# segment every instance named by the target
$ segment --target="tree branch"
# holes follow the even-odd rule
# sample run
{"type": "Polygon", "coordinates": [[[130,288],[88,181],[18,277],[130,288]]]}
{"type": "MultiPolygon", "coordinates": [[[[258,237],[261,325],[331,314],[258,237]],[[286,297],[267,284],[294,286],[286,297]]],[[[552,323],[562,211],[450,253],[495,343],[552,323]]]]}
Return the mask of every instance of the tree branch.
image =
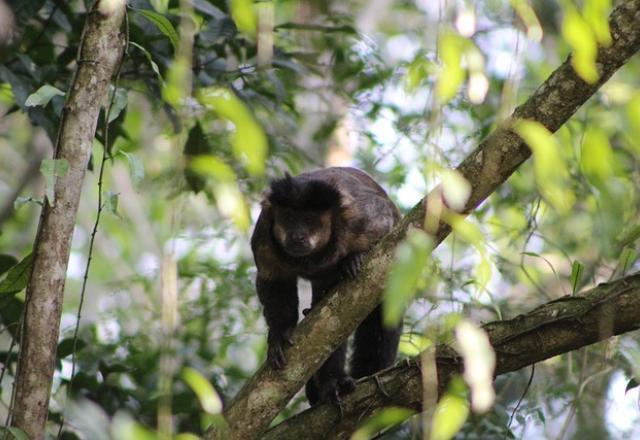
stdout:
{"type": "MultiPolygon", "coordinates": [[[[489,336],[497,358],[495,376],[504,374],[569,351],[604,340],[610,337],[640,328],[640,272],[607,284],[601,284],[580,296],[566,296],[547,303],[527,313],[509,320],[492,322],[483,326],[489,336]]],[[[364,378],[358,382],[356,390],[344,398],[342,404],[342,420],[337,408],[333,405],[324,404],[309,409],[283,422],[266,433],[262,440],[335,439],[348,439],[351,433],[370,415],[385,406],[400,406],[422,411],[422,392],[420,366],[418,357],[383,371],[377,375],[379,383],[389,396],[384,394],[373,377],[364,378]]],[[[436,360],[439,394],[443,393],[450,378],[462,372],[463,361],[450,346],[442,345],[437,348],[436,360]]]]}
{"type": "MultiPolygon", "coordinates": [[[[278,413],[335,349],[379,303],[387,272],[393,258],[393,251],[410,226],[423,228],[427,196],[408,213],[391,233],[371,251],[358,278],[341,284],[299,324],[293,336],[294,345],[286,354],[289,363],[285,369],[276,371],[264,364],[229,404],[224,414],[228,426],[207,432],[207,438],[232,439],[249,439],[258,437],[278,413]]],[[[598,48],[598,66],[601,77],[596,84],[588,84],[578,77],[568,59],[544,82],[528,100],[514,111],[513,115],[491,134],[463,162],[457,169],[471,184],[472,192],[462,214],[470,213],[518,168],[532,153],[510,128],[515,120],[525,118],[540,122],[553,132],[572,116],[578,108],[588,100],[602,84],[640,48],[640,0],[629,0],[616,7],[609,18],[613,43],[609,48],[598,48]]],[[[451,228],[441,221],[434,234],[436,246],[448,235],[451,228]]]]}
{"type": "Polygon", "coordinates": [[[97,0],[87,16],[82,43],[78,54],[76,74],[70,88],[62,115],[55,150],[54,159],[64,160],[69,165],[65,174],[56,176],[54,188],[54,200],[46,200],[42,212],[33,251],[33,264],[27,289],[20,345],[20,354],[16,381],[13,425],[21,429],[32,439],[43,439],[47,419],[49,399],[55,363],[66,273],[72,237],[85,174],[90,155],[101,105],[106,96],[110,80],[122,56],[124,47],[124,36],[121,30],[126,4],[125,0],[97,0]]]}

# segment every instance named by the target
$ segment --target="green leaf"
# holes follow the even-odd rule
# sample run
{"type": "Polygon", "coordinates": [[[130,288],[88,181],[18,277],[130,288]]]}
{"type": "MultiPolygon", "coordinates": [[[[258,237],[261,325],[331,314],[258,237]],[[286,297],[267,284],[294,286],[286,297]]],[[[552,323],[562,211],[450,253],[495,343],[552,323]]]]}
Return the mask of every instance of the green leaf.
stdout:
{"type": "Polygon", "coordinates": [[[147,60],[151,67],[153,71],[157,76],[160,83],[161,84],[164,82],[158,66],[156,62],[153,59],[149,51],[145,48],[139,44],[132,41],[128,44],[140,50],[143,54],[147,60]]]}
{"type": "Polygon", "coordinates": [[[119,194],[109,191],[106,195],[104,203],[104,208],[109,212],[117,216],[118,216],[117,208],[118,209],[119,194]]]}
{"type": "Polygon", "coordinates": [[[118,88],[115,92],[111,106],[109,110],[108,122],[110,123],[114,121],[121,113],[123,109],[127,107],[128,101],[128,97],[127,90],[123,88],[118,88]]]}
{"type": "Polygon", "coordinates": [[[583,15],[585,20],[591,28],[598,42],[602,45],[606,47],[610,46],[612,42],[609,26],[608,18],[611,10],[611,0],[585,0],[583,8],[583,15]]]}
{"type": "Polygon", "coordinates": [[[584,267],[579,261],[575,260],[572,264],[571,279],[572,290],[572,294],[576,293],[584,271],[584,267]]]}
{"type": "Polygon", "coordinates": [[[12,435],[15,440],[29,440],[29,436],[22,430],[18,428],[14,427],[6,427],[8,428],[3,428],[5,429],[12,435]]]}
{"type": "Polygon", "coordinates": [[[233,123],[235,127],[235,133],[232,139],[233,151],[236,158],[244,163],[248,172],[254,175],[262,175],[264,171],[268,146],[267,138],[262,128],[242,101],[234,94],[226,89],[218,87],[209,87],[198,90],[196,96],[200,103],[210,110],[214,111],[221,117],[233,123]]]}
{"type": "Polygon", "coordinates": [[[0,254],[0,275],[4,274],[5,272],[18,263],[17,259],[11,255],[5,254],[0,254]]]}
{"type": "Polygon", "coordinates": [[[31,271],[32,258],[33,258],[31,253],[21,261],[10,269],[4,279],[0,283],[0,294],[13,294],[22,291],[27,285],[31,271]]]}
{"type": "Polygon", "coordinates": [[[249,209],[245,199],[239,187],[236,175],[232,168],[221,160],[214,156],[210,155],[200,155],[192,159],[189,166],[192,171],[208,178],[207,182],[216,200],[216,205],[219,212],[224,216],[231,219],[238,228],[243,231],[248,230],[250,223],[249,209]]]}
{"type": "Polygon", "coordinates": [[[25,102],[25,106],[29,107],[40,106],[45,107],[54,96],[63,96],[66,94],[55,87],[48,84],[44,84],[46,85],[41,86],[37,91],[28,96],[25,102]]]}
{"type": "Polygon", "coordinates": [[[601,188],[605,185],[608,179],[614,174],[613,170],[613,166],[615,159],[609,140],[605,133],[600,128],[593,126],[589,126],[584,134],[584,138],[582,146],[581,163],[582,170],[585,175],[594,186],[601,188]]]}
{"type": "Polygon", "coordinates": [[[562,33],[563,37],[573,50],[571,61],[576,73],[585,81],[592,84],[598,81],[599,75],[596,65],[597,47],[597,42],[590,26],[573,6],[567,6],[564,19],[562,26],[562,33]]]}
{"type": "Polygon", "coordinates": [[[178,49],[177,48],[179,43],[179,36],[173,25],[171,23],[165,16],[156,12],[149,10],[140,10],[139,12],[146,18],[156,26],[169,40],[173,47],[174,51],[178,49]]]}
{"type": "Polygon", "coordinates": [[[469,413],[469,405],[463,391],[465,387],[463,382],[458,378],[450,383],[449,388],[442,398],[438,402],[433,419],[433,424],[431,436],[431,440],[448,440],[454,437],[461,428],[468,417],[469,413]]]}
{"type": "Polygon", "coordinates": [[[433,342],[428,338],[420,334],[414,333],[406,333],[402,335],[400,341],[398,351],[405,356],[412,357],[416,356],[428,348],[433,345],[433,342]]]}
{"type": "Polygon", "coordinates": [[[393,407],[387,407],[374,413],[369,419],[365,421],[359,429],[352,434],[351,440],[367,440],[372,438],[379,432],[388,428],[398,425],[416,413],[416,411],[407,408],[393,407]]]}
{"type": "Polygon", "coordinates": [[[140,158],[136,155],[132,153],[128,153],[120,149],[119,153],[123,154],[126,158],[128,162],[129,166],[130,176],[132,180],[134,187],[138,188],[143,179],[145,175],[144,166],[140,158]]]}
{"type": "Polygon", "coordinates": [[[537,122],[528,120],[519,120],[514,127],[515,131],[525,142],[533,152],[533,161],[536,183],[541,194],[551,205],[561,212],[567,212],[574,203],[574,195],[569,189],[569,173],[564,159],[560,153],[560,148],[553,136],[544,126],[537,122]]]}
{"type": "Polygon", "coordinates": [[[204,411],[210,414],[219,414],[222,410],[222,401],[209,381],[196,370],[189,367],[187,367],[182,370],[182,377],[196,395],[204,411]]]}
{"type": "Polygon", "coordinates": [[[251,36],[255,35],[257,31],[257,15],[253,7],[253,0],[231,0],[231,15],[238,29],[251,36]]]}
{"type": "Polygon", "coordinates": [[[460,36],[452,33],[446,33],[440,36],[439,43],[438,52],[442,61],[442,69],[438,76],[436,87],[436,93],[441,104],[446,103],[454,97],[465,79],[466,73],[462,66],[462,56],[467,44],[466,40],[460,36]]]}
{"type": "Polygon", "coordinates": [[[388,326],[394,326],[399,322],[407,306],[413,298],[427,268],[430,253],[433,247],[433,239],[423,231],[415,228],[408,231],[406,239],[398,247],[395,254],[395,258],[389,273],[383,298],[384,308],[383,306],[384,323],[388,326]]]}
{"type": "Polygon", "coordinates": [[[640,92],[636,92],[631,98],[628,103],[626,109],[626,113],[629,124],[631,141],[635,147],[637,152],[640,152],[640,92]]]}
{"type": "MultiPolygon", "coordinates": [[[[58,359],[63,359],[73,353],[74,343],[74,338],[66,338],[58,343],[56,355],[58,359]]],[[[81,350],[87,345],[86,342],[79,338],[76,343],[76,352],[81,350]]]]}
{"type": "Polygon", "coordinates": [[[69,168],[69,164],[67,160],[63,159],[44,159],[41,163],[40,170],[45,179],[45,192],[50,205],[53,207],[55,203],[55,184],[56,178],[66,176],[69,168]]]}

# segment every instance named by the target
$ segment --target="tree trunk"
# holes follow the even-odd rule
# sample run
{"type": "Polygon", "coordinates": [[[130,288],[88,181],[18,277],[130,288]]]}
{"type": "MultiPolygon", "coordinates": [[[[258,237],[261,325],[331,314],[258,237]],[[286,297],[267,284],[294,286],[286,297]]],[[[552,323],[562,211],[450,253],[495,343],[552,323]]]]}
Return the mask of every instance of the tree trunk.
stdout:
{"type": "MultiPolygon", "coordinates": [[[[249,439],[259,437],[273,419],[333,351],[379,303],[396,244],[403,238],[410,227],[424,228],[427,200],[441,201],[439,190],[421,201],[369,255],[358,278],[340,285],[318,305],[298,326],[293,336],[294,345],[286,353],[288,364],[284,370],[276,371],[266,364],[249,380],[225,410],[226,428],[207,432],[207,439],[249,439]]],[[[601,78],[594,84],[586,84],[574,71],[569,60],[565,61],[510,118],[491,134],[463,161],[457,170],[471,183],[472,193],[462,213],[466,214],[472,211],[506,180],[532,153],[511,128],[516,120],[525,118],[539,122],[553,132],[571,117],[595,92],[615,72],[640,48],[640,0],[629,0],[614,9],[610,17],[610,23],[613,42],[609,48],[599,48],[597,61],[601,78]]],[[[436,246],[450,233],[450,226],[441,221],[433,232],[436,246]]]]}
{"type": "Polygon", "coordinates": [[[68,171],[56,177],[54,187],[54,200],[46,200],[42,212],[33,251],[34,255],[32,270],[27,288],[15,393],[15,402],[12,424],[26,433],[31,440],[43,439],[44,435],[58,339],[66,273],[72,237],[85,174],[90,156],[101,105],[105,100],[110,80],[122,57],[124,45],[124,35],[121,31],[125,10],[125,0],[97,0],[87,16],[83,37],[77,59],[77,68],[63,111],[53,159],[67,161],[68,171]]]}

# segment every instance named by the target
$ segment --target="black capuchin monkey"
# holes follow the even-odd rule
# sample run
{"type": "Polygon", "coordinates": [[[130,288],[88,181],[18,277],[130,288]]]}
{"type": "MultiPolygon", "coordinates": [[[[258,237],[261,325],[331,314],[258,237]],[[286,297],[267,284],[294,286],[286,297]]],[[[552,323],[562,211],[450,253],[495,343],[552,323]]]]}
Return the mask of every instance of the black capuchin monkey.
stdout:
{"type": "MultiPolygon", "coordinates": [[[[284,347],[291,344],[291,336],[298,320],[297,277],[310,280],[312,287],[312,308],[334,286],[342,279],[355,277],[361,268],[364,254],[376,244],[399,220],[399,212],[384,190],[367,174],[355,168],[335,167],[307,172],[294,177],[289,176],[273,181],[264,198],[261,211],[252,236],[251,245],[258,272],[256,282],[257,291],[269,329],[268,338],[268,362],[276,369],[282,369],[286,363],[284,347]]],[[[312,406],[319,401],[339,402],[341,396],[353,390],[355,386],[353,378],[368,376],[392,364],[396,356],[401,327],[384,328],[380,305],[359,326],[355,333],[354,348],[350,377],[345,371],[346,343],[342,344],[329,358],[306,385],[306,395],[312,406]]]]}

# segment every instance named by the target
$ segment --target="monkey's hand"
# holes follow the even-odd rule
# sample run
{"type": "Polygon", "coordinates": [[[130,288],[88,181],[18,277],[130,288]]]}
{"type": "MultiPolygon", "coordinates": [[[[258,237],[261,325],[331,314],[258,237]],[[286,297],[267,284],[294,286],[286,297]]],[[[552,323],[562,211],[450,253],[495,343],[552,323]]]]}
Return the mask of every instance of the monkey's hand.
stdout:
{"type": "Polygon", "coordinates": [[[319,385],[320,401],[335,403],[340,403],[342,396],[350,393],[356,388],[355,380],[349,376],[345,375],[346,376],[328,378],[319,385]]]}
{"type": "Polygon", "coordinates": [[[339,262],[338,267],[342,277],[347,279],[351,279],[355,278],[362,268],[365,252],[356,252],[348,255],[339,262]]]}
{"type": "Polygon", "coordinates": [[[290,327],[283,330],[270,330],[267,338],[268,346],[267,359],[270,365],[275,369],[281,369],[285,367],[287,363],[284,351],[285,347],[293,345],[292,334],[295,327],[290,327]]]}

